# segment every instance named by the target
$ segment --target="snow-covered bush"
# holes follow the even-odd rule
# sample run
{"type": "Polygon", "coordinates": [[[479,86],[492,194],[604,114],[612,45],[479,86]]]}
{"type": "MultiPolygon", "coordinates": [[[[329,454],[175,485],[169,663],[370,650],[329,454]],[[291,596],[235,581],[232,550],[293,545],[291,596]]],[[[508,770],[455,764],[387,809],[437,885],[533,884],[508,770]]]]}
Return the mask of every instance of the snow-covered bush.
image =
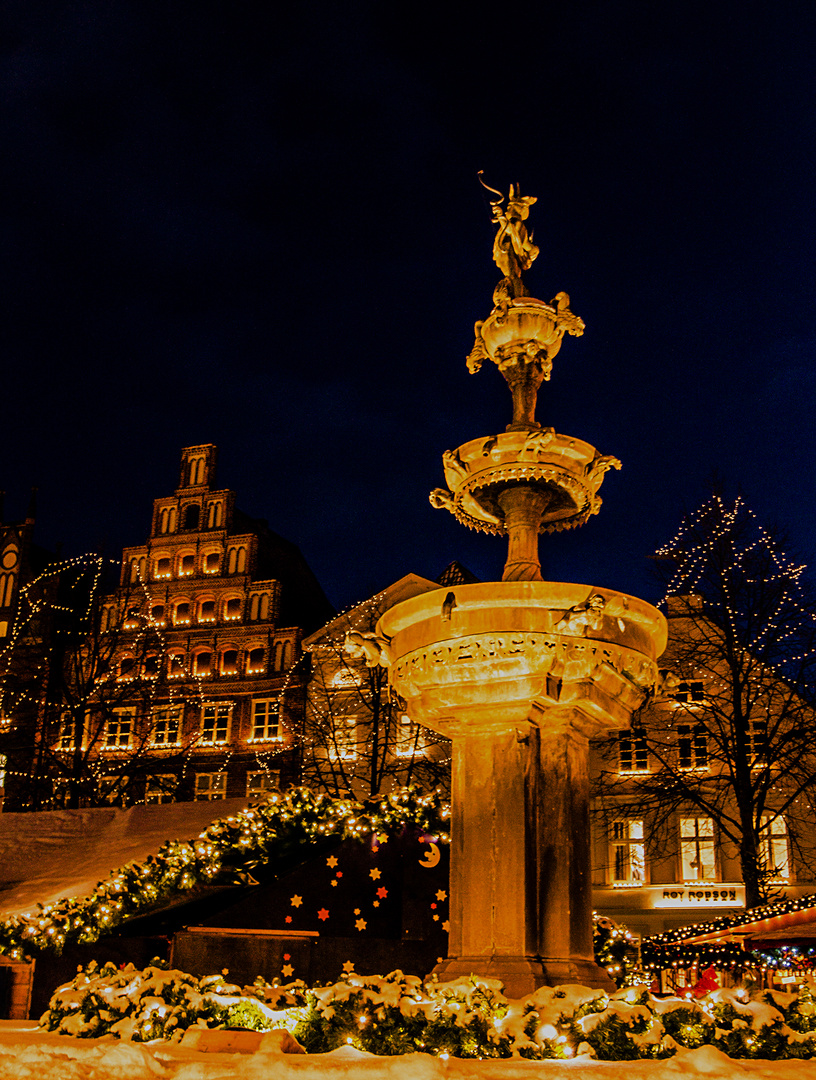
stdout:
{"type": "Polygon", "coordinates": [[[40,1023],[49,1030],[88,1038],[108,1033],[135,1041],[178,1038],[190,1026],[218,1027],[287,1028],[310,1053],[324,1052],[346,1045],[388,1056],[417,1052],[460,1057],[554,1059],[587,1054],[602,1060],[660,1059],[672,1056],[680,1046],[692,1049],[709,1045],[735,1058],[811,1058],[816,1056],[816,987],[807,983],[796,993],[716,989],[696,1001],[680,998],[656,998],[644,986],[607,993],[578,985],[543,987],[520,1000],[507,1000],[498,981],[474,976],[443,983],[394,972],[384,977],[350,974],[334,984],[309,989],[301,982],[272,986],[261,979],[244,989],[226,981],[225,973],[201,978],[169,969],[157,961],[144,970],[91,965],[55,992],[40,1023]]]}

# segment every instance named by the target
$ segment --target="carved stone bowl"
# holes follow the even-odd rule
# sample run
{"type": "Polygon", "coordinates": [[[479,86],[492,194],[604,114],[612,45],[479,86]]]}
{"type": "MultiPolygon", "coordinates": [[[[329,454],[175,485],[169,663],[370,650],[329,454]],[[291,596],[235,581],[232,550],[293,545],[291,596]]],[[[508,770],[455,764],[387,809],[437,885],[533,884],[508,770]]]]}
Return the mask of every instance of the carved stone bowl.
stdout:
{"type": "Polygon", "coordinates": [[[624,727],[656,677],[656,659],[666,646],[666,620],[659,611],[637,598],[584,585],[533,581],[471,584],[431,591],[398,604],[383,615],[376,630],[379,637],[389,641],[390,677],[396,692],[404,698],[411,718],[449,737],[472,730],[526,723],[577,725],[590,735],[604,728],[624,727]]]}

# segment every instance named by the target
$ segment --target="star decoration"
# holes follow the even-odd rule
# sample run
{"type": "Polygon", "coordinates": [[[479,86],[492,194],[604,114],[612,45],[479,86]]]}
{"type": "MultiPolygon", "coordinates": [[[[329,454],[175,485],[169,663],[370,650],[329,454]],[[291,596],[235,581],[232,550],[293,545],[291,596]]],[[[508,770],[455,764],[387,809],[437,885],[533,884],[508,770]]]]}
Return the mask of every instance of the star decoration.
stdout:
{"type": "Polygon", "coordinates": [[[286,953],[284,954],[283,955],[283,960],[287,962],[291,960],[291,954],[287,953],[286,953]]]}
{"type": "Polygon", "coordinates": [[[331,883],[331,886],[335,887],[338,885],[338,881],[336,879],[332,879],[331,883]]]}
{"type": "Polygon", "coordinates": [[[378,880],[381,876],[381,872],[378,868],[374,868],[368,873],[372,880],[378,880]]]}
{"type": "Polygon", "coordinates": [[[338,864],[338,859],[334,856],[329,856],[326,861],[328,867],[334,869],[338,864]]]}
{"type": "Polygon", "coordinates": [[[329,913],[328,909],[322,908],[318,912],[318,917],[321,921],[325,921],[329,918],[329,913]]]}
{"type": "Polygon", "coordinates": [[[285,922],[287,923],[291,923],[292,921],[292,917],[291,915],[287,915],[285,918],[285,922]]]}
{"type": "Polygon", "coordinates": [[[388,889],[382,885],[379,889],[378,887],[376,894],[378,898],[383,899],[387,897],[388,893],[388,889]]]}
{"type": "Polygon", "coordinates": [[[380,905],[380,901],[378,900],[374,900],[372,906],[377,907],[381,906],[380,905]]]}
{"type": "Polygon", "coordinates": [[[353,913],[356,915],[360,915],[361,911],[361,909],[357,908],[355,908],[353,913]]]}
{"type": "Polygon", "coordinates": [[[293,975],[294,969],[291,964],[285,964],[281,970],[283,977],[290,977],[293,975]]]}
{"type": "Polygon", "coordinates": [[[337,871],[336,876],[338,879],[343,877],[343,872],[341,871],[337,871]]]}
{"type": "Polygon", "coordinates": [[[383,845],[387,843],[389,839],[388,834],[383,834],[377,835],[377,840],[380,845],[383,845]]]}
{"type": "Polygon", "coordinates": [[[439,915],[435,913],[433,916],[433,920],[436,921],[440,920],[439,919],[439,915]]]}
{"type": "Polygon", "coordinates": [[[434,902],[432,902],[430,906],[431,908],[435,910],[437,908],[437,904],[434,902]]]}
{"type": "Polygon", "coordinates": [[[294,895],[291,899],[290,902],[293,907],[297,908],[301,906],[303,901],[302,902],[302,897],[298,895],[294,895]]]}
{"type": "Polygon", "coordinates": [[[344,973],[349,974],[354,972],[354,961],[346,961],[342,966],[344,973]]]}
{"type": "Polygon", "coordinates": [[[443,890],[439,889],[436,893],[436,900],[442,902],[447,899],[447,893],[443,890]]]}
{"type": "Polygon", "coordinates": [[[449,933],[450,928],[450,924],[448,920],[446,920],[442,925],[443,930],[447,933],[449,933]]]}
{"type": "Polygon", "coordinates": [[[358,931],[361,931],[365,930],[367,925],[366,920],[360,918],[355,921],[355,926],[358,931]]]}

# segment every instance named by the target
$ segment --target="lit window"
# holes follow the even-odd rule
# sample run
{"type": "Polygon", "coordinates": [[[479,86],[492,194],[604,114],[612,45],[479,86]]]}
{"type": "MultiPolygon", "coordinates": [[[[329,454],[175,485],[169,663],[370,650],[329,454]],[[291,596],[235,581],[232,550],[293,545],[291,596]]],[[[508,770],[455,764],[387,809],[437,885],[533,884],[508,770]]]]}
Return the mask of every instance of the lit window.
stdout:
{"type": "Polygon", "coordinates": [[[175,608],[173,621],[176,626],[190,625],[190,606],[188,602],[184,601],[177,604],[175,608]]]}
{"type": "Polygon", "coordinates": [[[147,776],[145,791],[145,803],[149,805],[165,803],[174,801],[177,784],[177,777],[173,774],[155,774],[147,776]]]}
{"type": "Polygon", "coordinates": [[[158,580],[167,579],[171,578],[172,569],[170,557],[161,557],[156,560],[154,575],[154,578],[158,580]]]}
{"type": "Polygon", "coordinates": [[[221,745],[226,743],[229,737],[232,708],[232,704],[220,704],[212,703],[202,706],[201,740],[204,745],[221,745]]]}
{"type": "Polygon", "coordinates": [[[246,795],[248,798],[257,797],[262,797],[271,792],[278,791],[280,774],[277,770],[272,772],[262,771],[252,771],[247,773],[247,782],[246,795]]]}
{"type": "Polygon", "coordinates": [[[767,757],[767,720],[753,720],[749,722],[747,734],[747,751],[751,765],[761,765],[766,763],[767,757]]]}
{"type": "Polygon", "coordinates": [[[786,880],[790,877],[790,867],[788,837],[786,822],[783,816],[766,813],[762,815],[759,839],[759,852],[760,862],[764,871],[770,878],[786,880]]]}
{"type": "Polygon", "coordinates": [[[711,818],[703,817],[680,818],[681,859],[682,881],[717,881],[714,840],[714,823],[711,818]]]}
{"type": "Polygon", "coordinates": [[[168,658],[168,673],[170,678],[179,678],[185,676],[186,672],[184,663],[185,659],[184,654],[180,653],[172,653],[168,658]]]}
{"type": "Polygon", "coordinates": [[[239,620],[241,615],[242,601],[240,597],[232,597],[227,600],[225,608],[225,619],[232,621],[239,620]]]}
{"type": "Polygon", "coordinates": [[[642,729],[632,728],[631,730],[620,732],[618,737],[619,767],[619,772],[648,772],[648,754],[646,738],[642,729]]]}
{"type": "Polygon", "coordinates": [[[217,574],[220,567],[220,556],[218,552],[211,552],[206,555],[204,567],[205,573],[210,574],[217,574]]]}
{"type": "Polygon", "coordinates": [[[143,673],[145,678],[150,679],[157,678],[159,673],[160,659],[158,655],[154,654],[147,657],[145,659],[143,667],[143,673]]]}
{"type": "Polygon", "coordinates": [[[215,623],[215,600],[208,600],[202,602],[200,606],[199,619],[200,623],[215,623]]]}
{"type": "Polygon", "coordinates": [[[247,659],[247,674],[261,674],[265,673],[265,650],[262,648],[254,648],[249,651],[247,659]]]}
{"type": "Polygon", "coordinates": [[[152,727],[151,740],[153,746],[160,747],[175,746],[179,745],[181,710],[180,706],[164,706],[154,709],[152,716],[152,727]]]}
{"type": "Polygon", "coordinates": [[[619,819],[612,822],[610,834],[610,848],[612,881],[619,884],[634,885],[644,884],[645,878],[645,854],[643,820],[637,819],[619,819]]]}
{"type": "Polygon", "coordinates": [[[154,624],[158,626],[164,626],[164,606],[160,604],[152,607],[151,610],[151,619],[154,624]]]}
{"type": "Polygon", "coordinates": [[[135,708],[124,708],[122,709],[115,709],[113,717],[107,720],[105,727],[103,748],[108,749],[127,749],[130,745],[135,712],[135,708]]]}
{"type": "Polygon", "coordinates": [[[704,685],[702,681],[684,681],[677,684],[671,695],[672,699],[677,702],[683,704],[702,704],[705,700],[704,685]]]}
{"type": "Polygon", "coordinates": [[[192,576],[195,568],[195,557],[192,553],[181,556],[179,567],[179,577],[192,576]]]}
{"type": "Polygon", "coordinates": [[[679,769],[704,769],[708,767],[708,755],[707,734],[705,726],[701,724],[678,726],[679,769]]]}
{"type": "Polygon", "coordinates": [[[251,741],[259,741],[277,739],[279,735],[279,710],[277,698],[253,700],[253,721],[251,741]]]}
{"type": "Polygon", "coordinates": [[[350,758],[356,756],[357,744],[356,717],[340,717],[335,718],[333,729],[334,746],[331,752],[342,758],[350,758]]]}
{"type": "Polygon", "coordinates": [[[9,570],[15,567],[17,563],[19,550],[16,544],[8,544],[3,552],[1,565],[4,570],[9,570]]]}
{"type": "Polygon", "coordinates": [[[207,676],[212,674],[212,658],[213,654],[209,650],[195,655],[194,660],[194,675],[199,676],[207,676]]]}
{"type": "Polygon", "coordinates": [[[196,773],[195,780],[195,801],[220,800],[226,798],[226,773],[221,772],[217,773],[196,773]]]}
{"type": "Polygon", "coordinates": [[[222,652],[221,663],[221,675],[236,675],[238,668],[238,652],[234,649],[229,649],[222,652]]]}
{"type": "Polygon", "coordinates": [[[132,657],[123,657],[119,663],[118,678],[122,680],[130,680],[136,675],[136,660],[132,657]]]}
{"type": "Polygon", "coordinates": [[[0,574],[0,607],[11,607],[12,601],[16,578],[15,573],[9,573],[5,574],[0,574]]]}
{"type": "MultiPolygon", "coordinates": [[[[60,733],[58,739],[57,748],[62,751],[73,751],[77,746],[77,726],[76,719],[67,711],[61,715],[60,733]]],[[[84,744],[84,730],[79,737],[80,744],[84,744]]]]}
{"type": "Polygon", "coordinates": [[[124,624],[124,629],[129,630],[138,629],[140,625],[139,610],[138,608],[130,608],[127,613],[124,624]]]}

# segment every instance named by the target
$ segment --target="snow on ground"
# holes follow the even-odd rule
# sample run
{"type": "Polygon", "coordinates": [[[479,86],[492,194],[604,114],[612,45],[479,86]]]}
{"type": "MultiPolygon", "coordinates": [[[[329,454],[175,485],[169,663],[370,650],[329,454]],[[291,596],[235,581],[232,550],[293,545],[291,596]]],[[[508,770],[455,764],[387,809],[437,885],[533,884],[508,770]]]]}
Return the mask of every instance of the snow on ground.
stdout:
{"type": "Polygon", "coordinates": [[[334,1080],[562,1080],[678,1080],[688,1077],[704,1080],[814,1080],[814,1061],[734,1061],[710,1046],[683,1051],[668,1061],[596,1062],[585,1057],[566,1062],[551,1061],[439,1059],[423,1053],[394,1058],[378,1057],[346,1047],[325,1055],[229,1054],[206,1054],[163,1042],[142,1045],[113,1039],[77,1039],[40,1031],[34,1021],[0,1021],[0,1080],[334,1080]]]}

